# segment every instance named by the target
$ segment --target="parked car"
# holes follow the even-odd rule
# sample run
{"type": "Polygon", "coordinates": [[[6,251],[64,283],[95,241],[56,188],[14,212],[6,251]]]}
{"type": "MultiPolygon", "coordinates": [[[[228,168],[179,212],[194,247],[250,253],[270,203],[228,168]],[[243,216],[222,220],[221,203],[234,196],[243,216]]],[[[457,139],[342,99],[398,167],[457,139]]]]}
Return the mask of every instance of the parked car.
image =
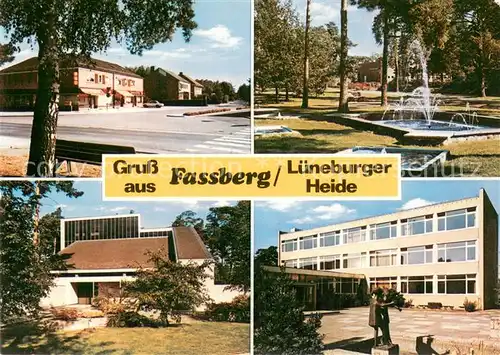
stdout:
{"type": "Polygon", "coordinates": [[[155,100],[151,101],[150,101],[143,104],[144,107],[154,107],[159,108],[164,106],[164,104],[159,102],[155,100]]]}

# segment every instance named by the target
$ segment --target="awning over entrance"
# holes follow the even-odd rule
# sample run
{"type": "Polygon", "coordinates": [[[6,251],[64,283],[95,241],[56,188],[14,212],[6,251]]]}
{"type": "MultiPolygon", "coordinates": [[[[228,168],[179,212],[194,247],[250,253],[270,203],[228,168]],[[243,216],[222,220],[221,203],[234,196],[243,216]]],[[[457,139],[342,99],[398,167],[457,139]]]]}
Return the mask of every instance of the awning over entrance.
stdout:
{"type": "Polygon", "coordinates": [[[81,88],[80,88],[80,91],[85,94],[93,96],[98,96],[103,95],[103,91],[100,89],[81,88]]]}
{"type": "Polygon", "coordinates": [[[135,96],[130,93],[126,91],[119,90],[115,90],[116,92],[117,93],[125,97],[132,97],[135,96]]]}

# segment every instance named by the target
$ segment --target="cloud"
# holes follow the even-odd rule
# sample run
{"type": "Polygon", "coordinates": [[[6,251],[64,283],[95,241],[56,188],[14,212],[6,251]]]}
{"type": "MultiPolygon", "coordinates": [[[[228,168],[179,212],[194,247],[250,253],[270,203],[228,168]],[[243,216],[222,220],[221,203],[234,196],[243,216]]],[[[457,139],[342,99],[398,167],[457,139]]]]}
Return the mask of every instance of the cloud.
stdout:
{"type": "Polygon", "coordinates": [[[142,54],[147,57],[154,57],[155,59],[162,60],[172,58],[189,58],[193,55],[187,51],[187,50],[183,48],[168,51],[154,50],[146,51],[142,54]]]}
{"type": "MultiPolygon", "coordinates": [[[[323,25],[327,23],[332,21],[336,23],[340,28],[340,5],[335,3],[333,4],[325,2],[312,2],[310,6],[310,13],[311,21],[312,25],[316,26],[323,25]]],[[[299,8],[299,12],[304,22],[305,18],[306,7],[304,6],[299,8]]],[[[356,11],[359,9],[354,6],[348,6],[348,12],[356,11]]],[[[351,17],[348,21],[352,21],[351,17]]]]}
{"type": "Polygon", "coordinates": [[[231,205],[231,202],[226,200],[222,200],[218,201],[212,204],[211,207],[226,207],[231,205]]]}
{"type": "Polygon", "coordinates": [[[55,206],[57,210],[57,208],[59,208],[64,209],[68,207],[68,205],[64,204],[59,204],[55,206]]]}
{"type": "Polygon", "coordinates": [[[340,218],[348,215],[352,215],[356,213],[356,209],[351,209],[342,204],[334,203],[330,205],[321,205],[316,207],[311,210],[311,212],[301,217],[289,221],[289,223],[300,224],[312,223],[318,221],[327,221],[336,220],[340,218]]]}
{"type": "Polygon", "coordinates": [[[110,208],[111,207],[101,206],[94,209],[97,211],[114,212],[127,211],[132,210],[132,208],[125,206],[121,206],[110,208]]]}
{"type": "Polygon", "coordinates": [[[243,41],[242,37],[233,36],[230,31],[229,28],[223,25],[217,25],[209,29],[204,30],[202,29],[194,30],[193,33],[196,36],[202,37],[212,42],[212,48],[237,48],[241,43],[243,41]]]}
{"type": "Polygon", "coordinates": [[[273,210],[281,212],[286,212],[299,205],[296,200],[288,199],[283,199],[279,200],[274,200],[258,202],[257,205],[262,208],[272,209],[273,210]]]}
{"type": "Polygon", "coordinates": [[[404,210],[416,208],[421,207],[432,204],[436,203],[434,202],[419,198],[415,198],[413,199],[412,199],[403,204],[403,205],[400,209],[400,210],[404,210]]]}

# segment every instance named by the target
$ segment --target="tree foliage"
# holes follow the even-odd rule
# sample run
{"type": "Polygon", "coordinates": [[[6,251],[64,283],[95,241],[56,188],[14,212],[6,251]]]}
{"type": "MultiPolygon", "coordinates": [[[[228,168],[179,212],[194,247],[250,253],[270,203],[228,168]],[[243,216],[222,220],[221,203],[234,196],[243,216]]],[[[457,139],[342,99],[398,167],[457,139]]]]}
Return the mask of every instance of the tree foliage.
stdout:
{"type": "Polygon", "coordinates": [[[258,249],[255,254],[255,264],[257,264],[267,266],[278,266],[278,251],[276,246],[271,246],[265,249],[258,249]]]}
{"type": "Polygon", "coordinates": [[[208,276],[205,269],[209,266],[208,262],[197,264],[193,262],[184,263],[171,261],[165,251],[158,251],[149,254],[151,263],[153,264],[153,268],[139,268],[134,281],[129,282],[124,284],[124,292],[125,296],[136,300],[135,307],[135,311],[143,310],[150,311],[155,310],[160,312],[159,319],[164,324],[169,324],[170,318],[180,323],[182,311],[193,311],[198,307],[210,301],[205,285],[205,280],[208,276]]]}
{"type": "Polygon", "coordinates": [[[250,201],[240,201],[234,206],[214,207],[210,208],[205,223],[203,218],[198,217],[194,211],[186,211],[177,216],[172,226],[192,226],[197,230],[215,261],[217,278],[225,283],[229,284],[231,288],[248,291],[250,286],[250,201]]]}
{"type": "Polygon", "coordinates": [[[320,354],[323,347],[322,336],[317,332],[321,324],[320,316],[313,316],[306,320],[303,311],[303,307],[296,298],[296,292],[289,275],[283,272],[273,273],[263,270],[259,263],[255,263],[254,293],[254,342],[255,352],[259,354],[320,354]]]}
{"type": "Polygon", "coordinates": [[[212,207],[207,217],[207,221],[204,232],[205,241],[217,264],[219,272],[223,272],[225,281],[233,288],[247,292],[250,287],[250,259],[251,255],[250,248],[250,201],[239,201],[235,206],[212,207]]]}
{"type": "Polygon", "coordinates": [[[16,51],[15,47],[10,44],[0,44],[0,67],[5,64],[13,61],[15,57],[14,56],[15,51],[16,51]]]}
{"type": "Polygon", "coordinates": [[[38,224],[37,214],[42,202],[50,193],[55,191],[64,193],[70,197],[79,197],[82,193],[75,189],[71,181],[0,181],[0,188],[1,195],[0,202],[0,277],[2,284],[0,291],[0,298],[1,320],[6,321],[15,317],[30,316],[35,316],[39,310],[39,301],[48,294],[52,281],[51,270],[61,267],[62,263],[60,258],[54,254],[52,246],[53,239],[58,231],[54,219],[58,219],[60,215],[60,210],[49,216],[44,216],[38,224]],[[37,232],[40,238],[34,237],[37,232]]]}
{"type": "Polygon", "coordinates": [[[14,46],[25,41],[32,45],[38,45],[38,85],[31,136],[31,142],[27,175],[34,176],[50,176],[53,172],[60,86],[59,63],[62,55],[70,54],[81,59],[89,59],[92,53],[105,52],[114,41],[124,44],[131,54],[141,55],[145,50],[152,49],[155,44],[171,41],[177,29],[181,29],[184,39],[188,41],[196,24],[193,19],[194,13],[192,0],[72,0],[45,0],[23,1],[22,6],[18,0],[0,0],[0,27],[4,28],[10,44],[14,46]]]}

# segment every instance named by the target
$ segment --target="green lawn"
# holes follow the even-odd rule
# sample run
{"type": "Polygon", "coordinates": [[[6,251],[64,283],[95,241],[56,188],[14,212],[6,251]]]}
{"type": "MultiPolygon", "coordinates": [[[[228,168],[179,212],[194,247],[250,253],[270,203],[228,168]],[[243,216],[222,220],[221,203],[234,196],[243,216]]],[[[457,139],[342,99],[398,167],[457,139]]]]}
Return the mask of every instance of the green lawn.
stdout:
{"type": "MultiPolygon", "coordinates": [[[[328,89],[323,95],[309,97],[309,109],[301,109],[302,99],[299,97],[289,96],[289,100],[285,102],[285,94],[281,91],[279,95],[280,102],[276,104],[274,92],[268,91],[256,94],[255,99],[256,107],[266,108],[267,107],[279,108],[282,112],[310,114],[317,113],[335,112],[338,106],[339,88],[328,89]]],[[[490,115],[500,117],[500,97],[488,97],[484,98],[461,95],[440,94],[440,109],[447,112],[464,111],[467,101],[475,112],[481,115],[490,115]]],[[[349,102],[349,108],[351,112],[384,112],[385,108],[380,106],[380,92],[368,91],[358,91],[365,98],[366,102],[349,102]]],[[[399,100],[404,93],[388,92],[389,102],[399,100]]]]}
{"type": "MultiPolygon", "coordinates": [[[[401,145],[392,137],[375,134],[371,132],[357,130],[353,128],[330,122],[319,120],[290,119],[281,121],[256,119],[254,124],[257,126],[282,124],[301,133],[303,137],[260,137],[255,139],[255,153],[333,153],[356,146],[390,146],[413,147],[406,145],[401,145]]],[[[445,145],[437,147],[451,151],[452,158],[445,165],[445,176],[500,176],[500,140],[495,140],[470,141],[445,145]]]]}
{"type": "Polygon", "coordinates": [[[2,354],[125,354],[240,354],[249,352],[249,324],[244,324],[213,322],[193,322],[193,323],[163,328],[98,328],[77,332],[46,332],[35,326],[26,326],[11,328],[2,331],[2,354]]]}

